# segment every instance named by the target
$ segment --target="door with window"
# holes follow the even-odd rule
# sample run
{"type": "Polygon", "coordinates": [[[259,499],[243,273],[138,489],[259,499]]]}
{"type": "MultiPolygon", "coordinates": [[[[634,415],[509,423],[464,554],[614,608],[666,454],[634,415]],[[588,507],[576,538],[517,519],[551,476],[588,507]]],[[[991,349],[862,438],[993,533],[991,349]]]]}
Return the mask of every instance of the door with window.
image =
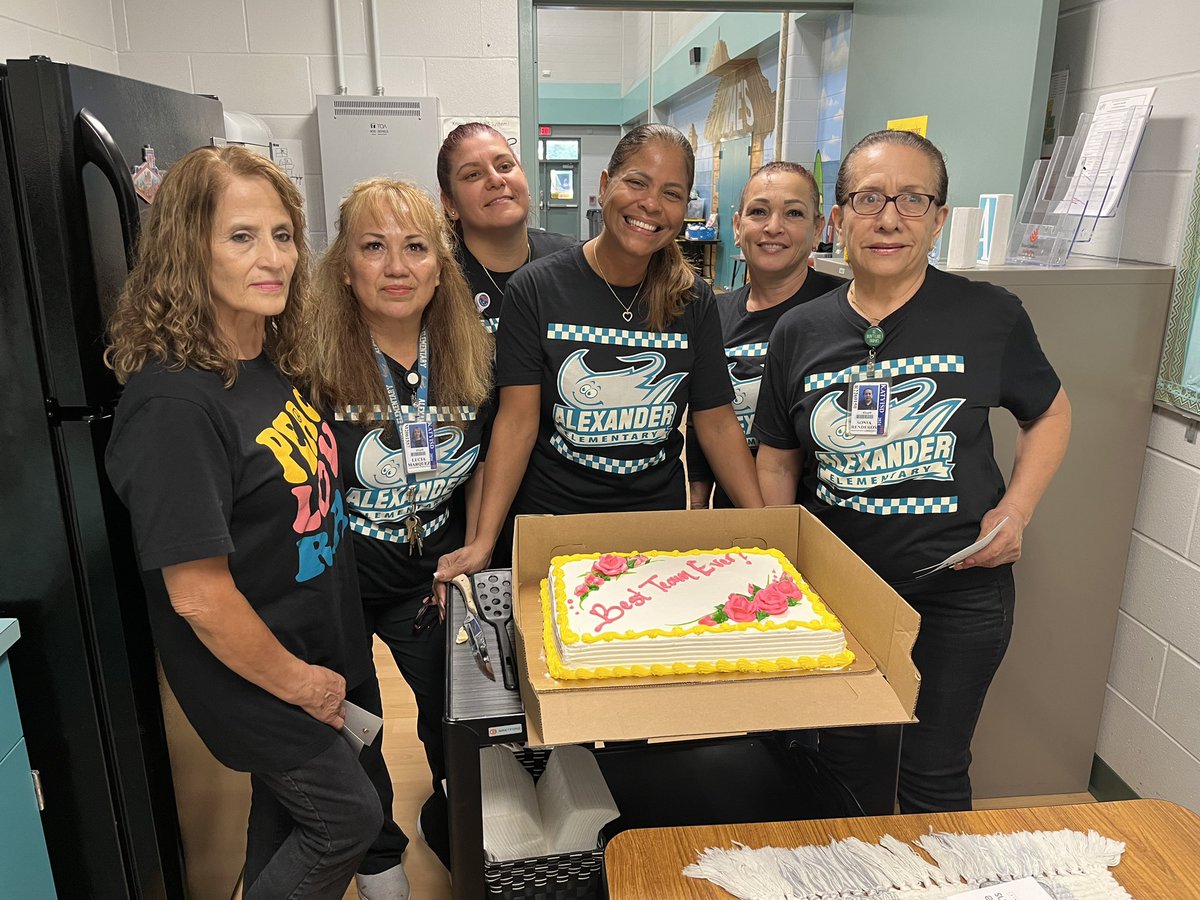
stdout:
{"type": "Polygon", "coordinates": [[[576,238],[580,237],[580,140],[576,138],[547,138],[539,139],[539,202],[541,224],[548,231],[563,234],[576,238]]]}

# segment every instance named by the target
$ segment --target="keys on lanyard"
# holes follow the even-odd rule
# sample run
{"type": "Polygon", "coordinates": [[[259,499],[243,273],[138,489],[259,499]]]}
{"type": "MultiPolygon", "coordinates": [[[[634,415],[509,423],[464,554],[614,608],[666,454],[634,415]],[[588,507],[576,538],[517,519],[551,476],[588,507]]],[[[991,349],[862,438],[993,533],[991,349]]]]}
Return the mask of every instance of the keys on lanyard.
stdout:
{"type": "MultiPolygon", "coordinates": [[[[401,443],[406,474],[410,480],[415,473],[437,471],[436,432],[427,417],[429,369],[427,333],[422,329],[418,344],[417,371],[408,375],[405,382],[414,388],[416,413],[415,417],[405,415],[387,360],[372,338],[372,346],[392,411],[393,420],[401,443]]],[[[423,529],[416,502],[417,485],[410,483],[406,493],[408,513],[400,522],[411,555],[421,556],[423,549],[423,529]]]]}
{"type": "Polygon", "coordinates": [[[415,501],[416,487],[412,486],[408,488],[407,499],[410,513],[402,520],[410,556],[421,556],[423,551],[423,531],[420,518],[417,513],[415,501]]]}

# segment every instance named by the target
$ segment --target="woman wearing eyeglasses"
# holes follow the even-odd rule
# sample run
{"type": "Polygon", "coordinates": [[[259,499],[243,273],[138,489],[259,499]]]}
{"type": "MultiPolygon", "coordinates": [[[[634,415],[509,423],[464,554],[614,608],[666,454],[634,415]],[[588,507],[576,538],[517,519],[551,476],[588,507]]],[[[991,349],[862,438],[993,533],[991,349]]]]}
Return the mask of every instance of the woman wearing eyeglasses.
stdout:
{"type": "MultiPolygon", "coordinates": [[[[1020,557],[1022,533],[1064,455],[1070,431],[1070,404],[1018,298],[998,287],[941,272],[928,264],[928,254],[945,221],[948,180],[943,156],[931,142],[913,133],[884,131],[869,134],[846,155],[839,172],[832,218],[842,236],[854,274],[852,283],[783,316],[771,339],[753,432],[760,444],[756,467],[767,504],[793,503],[799,485],[805,504],[922,615],[913,656],[923,680],[914,725],[904,728],[898,798],[902,813],[970,809],[970,743],[985,694],[1010,640],[1015,595],[1011,565],[1020,557]],[[992,454],[989,409],[1006,407],[1019,422],[1015,464],[1007,486],[992,454]],[[955,566],[921,578],[916,574],[995,530],[992,542],[955,566]],[[858,401],[870,389],[873,409],[858,401]]],[[[862,782],[869,748],[864,730],[846,729],[821,733],[821,752],[853,788],[862,782]]]]}

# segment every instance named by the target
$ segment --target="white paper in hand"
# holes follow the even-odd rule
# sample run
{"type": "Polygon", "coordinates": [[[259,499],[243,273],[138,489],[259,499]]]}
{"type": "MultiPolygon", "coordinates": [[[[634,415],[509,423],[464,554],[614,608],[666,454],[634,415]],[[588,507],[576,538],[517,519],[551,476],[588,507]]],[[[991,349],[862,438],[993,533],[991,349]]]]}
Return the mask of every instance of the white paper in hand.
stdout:
{"type": "Polygon", "coordinates": [[[991,543],[1008,520],[1007,515],[987,534],[974,543],[948,557],[940,563],[913,572],[919,579],[940,571],[966,559],[991,543]]]}
{"type": "MultiPolygon", "coordinates": [[[[343,734],[350,733],[362,746],[368,746],[372,744],[383,725],[382,718],[348,701],[344,701],[344,719],[343,734]]],[[[351,742],[352,747],[359,749],[355,744],[351,742]]]]}

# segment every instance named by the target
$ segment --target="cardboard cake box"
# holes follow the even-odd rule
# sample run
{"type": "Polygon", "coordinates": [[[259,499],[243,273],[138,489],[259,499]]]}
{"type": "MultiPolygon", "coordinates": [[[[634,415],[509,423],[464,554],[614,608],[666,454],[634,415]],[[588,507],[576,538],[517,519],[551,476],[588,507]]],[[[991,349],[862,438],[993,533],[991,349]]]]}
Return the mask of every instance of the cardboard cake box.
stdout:
{"type": "Polygon", "coordinates": [[[752,510],[704,510],[517,517],[513,553],[513,599],[521,693],[527,717],[530,745],[700,736],[755,731],[912,722],[920,678],[910,658],[920,621],[916,612],[806,509],[794,506],[752,510]],[[563,681],[552,679],[546,669],[540,587],[553,557],[573,553],[709,549],[733,547],[777,548],[788,556],[842,622],[857,660],[849,669],[836,672],[743,673],[563,681]]]}

